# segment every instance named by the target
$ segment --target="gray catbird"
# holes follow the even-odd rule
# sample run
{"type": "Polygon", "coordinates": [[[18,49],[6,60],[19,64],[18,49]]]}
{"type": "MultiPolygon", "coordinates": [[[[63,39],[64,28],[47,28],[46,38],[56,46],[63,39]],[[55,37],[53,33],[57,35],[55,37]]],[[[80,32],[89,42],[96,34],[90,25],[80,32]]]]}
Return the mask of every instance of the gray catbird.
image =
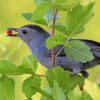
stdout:
{"type": "MultiPolygon", "coordinates": [[[[18,28],[9,28],[12,29],[14,31],[16,31],[20,34],[14,34],[9,36],[15,36],[20,38],[27,44],[31,51],[34,56],[36,56],[36,57],[40,63],[44,66],[48,68],[51,68],[51,50],[48,50],[46,47],[46,39],[50,37],[51,35],[45,30],[39,26],[35,25],[25,25],[25,26],[18,28]]],[[[90,40],[81,39],[77,39],[83,42],[89,46],[91,51],[95,57],[95,59],[86,63],[81,63],[77,61],[71,59],[66,56],[64,50],[62,50],[62,51],[55,60],[55,66],[60,66],[66,70],[67,70],[75,74],[77,73],[81,73],[84,77],[88,77],[88,73],[85,70],[93,67],[99,64],[100,64],[100,43],[90,40]]],[[[63,46],[61,45],[54,48],[55,56],[63,46]]]]}

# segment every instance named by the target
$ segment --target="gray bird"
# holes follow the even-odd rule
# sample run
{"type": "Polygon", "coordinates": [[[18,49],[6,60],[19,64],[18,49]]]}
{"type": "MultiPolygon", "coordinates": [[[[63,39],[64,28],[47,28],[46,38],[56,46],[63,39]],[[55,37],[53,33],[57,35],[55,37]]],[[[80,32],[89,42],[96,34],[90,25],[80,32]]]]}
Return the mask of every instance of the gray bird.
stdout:
{"type": "MultiPolygon", "coordinates": [[[[46,47],[46,41],[51,35],[45,30],[39,26],[35,25],[28,25],[18,28],[9,28],[12,29],[12,30],[17,32],[20,34],[14,34],[9,36],[14,36],[20,38],[27,44],[30,49],[32,53],[38,60],[42,65],[48,68],[51,68],[51,50],[48,50],[46,47]]],[[[64,50],[62,50],[62,51],[55,60],[55,66],[60,66],[66,70],[67,70],[74,74],[81,73],[84,77],[88,77],[88,73],[84,70],[97,66],[96,65],[100,64],[100,43],[90,40],[78,39],[79,40],[83,42],[89,46],[91,51],[95,57],[95,59],[86,63],[81,63],[77,61],[71,59],[66,56],[64,50]]],[[[61,45],[54,48],[55,56],[63,46],[61,45]]]]}

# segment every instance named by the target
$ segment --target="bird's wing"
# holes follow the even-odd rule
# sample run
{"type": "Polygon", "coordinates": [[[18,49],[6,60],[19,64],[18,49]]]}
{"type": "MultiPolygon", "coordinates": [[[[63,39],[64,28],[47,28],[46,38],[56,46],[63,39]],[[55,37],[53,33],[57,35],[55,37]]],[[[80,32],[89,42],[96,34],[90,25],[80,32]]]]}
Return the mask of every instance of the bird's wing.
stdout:
{"type": "MultiPolygon", "coordinates": [[[[83,42],[89,46],[92,53],[94,54],[94,56],[100,58],[100,43],[95,41],[92,41],[92,40],[86,40],[86,39],[73,39],[73,40],[78,40],[83,42]]],[[[61,51],[59,54],[58,57],[62,57],[63,56],[63,57],[67,55],[65,54],[64,49],[62,49],[63,47],[62,45],[58,46],[54,48],[54,51],[56,56],[58,52],[61,51]],[[62,49],[62,50],[61,50],[62,49]]],[[[42,52],[43,55],[51,57],[51,50],[48,50],[46,49],[46,50],[44,50],[42,52]]],[[[72,40],[72,39],[71,39],[72,40]]]]}

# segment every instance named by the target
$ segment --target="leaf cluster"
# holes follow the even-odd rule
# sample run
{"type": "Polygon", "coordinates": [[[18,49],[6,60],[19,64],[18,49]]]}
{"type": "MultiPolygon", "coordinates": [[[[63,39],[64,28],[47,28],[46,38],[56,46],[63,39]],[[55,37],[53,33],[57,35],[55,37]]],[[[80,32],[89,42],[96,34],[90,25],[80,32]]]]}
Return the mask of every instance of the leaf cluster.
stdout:
{"type": "Polygon", "coordinates": [[[0,73],[3,75],[0,78],[0,98],[3,100],[14,100],[15,96],[15,83],[13,79],[6,76],[9,75],[20,75],[27,74],[32,75],[25,79],[22,85],[22,91],[25,95],[27,99],[28,100],[32,100],[32,98],[34,99],[33,95],[37,94],[35,93],[40,93],[41,95],[41,99],[39,100],[73,100],[70,96],[71,94],[71,97],[75,96],[75,98],[84,98],[82,99],[75,99],[78,100],[85,100],[85,98],[90,98],[87,100],[92,100],[92,98],[85,92],[80,91],[79,87],[83,84],[84,84],[84,78],[82,76],[78,75],[72,75],[68,72],[63,70],[64,69],[60,67],[56,67],[52,70],[53,69],[48,69],[46,73],[46,75],[41,75],[40,77],[40,75],[36,74],[37,66],[37,62],[36,58],[32,56],[27,56],[29,57],[25,57],[22,62],[19,66],[17,66],[8,60],[2,61],[0,61],[0,73]],[[46,83],[47,83],[45,87],[41,87],[42,81],[42,80],[41,76],[43,76],[45,79],[46,77],[46,83]],[[78,92],[76,91],[78,88],[78,92]],[[80,95],[77,94],[80,93],[80,95]]]}
{"type": "MultiPolygon", "coordinates": [[[[81,0],[35,0],[37,5],[36,8],[33,13],[23,13],[23,15],[25,19],[35,23],[45,25],[49,28],[54,28],[59,31],[61,33],[55,33],[55,35],[46,40],[46,45],[48,49],[51,49],[57,46],[62,45],[63,45],[65,52],[66,56],[68,56],[70,58],[80,62],[85,63],[94,59],[94,57],[90,50],[90,48],[84,43],[80,41],[76,40],[72,40],[76,35],[81,33],[84,32],[85,28],[85,26],[90,20],[93,16],[94,14],[93,12],[94,2],[82,3],[81,0]],[[55,10],[57,10],[56,22],[55,27],[53,27],[52,22],[53,24],[53,19],[55,14],[55,10]],[[66,17],[65,22],[61,22],[60,19],[64,18],[63,17],[60,12],[62,12],[61,11],[65,13],[66,17]]],[[[59,55],[58,53],[57,55],[59,55]]]]}

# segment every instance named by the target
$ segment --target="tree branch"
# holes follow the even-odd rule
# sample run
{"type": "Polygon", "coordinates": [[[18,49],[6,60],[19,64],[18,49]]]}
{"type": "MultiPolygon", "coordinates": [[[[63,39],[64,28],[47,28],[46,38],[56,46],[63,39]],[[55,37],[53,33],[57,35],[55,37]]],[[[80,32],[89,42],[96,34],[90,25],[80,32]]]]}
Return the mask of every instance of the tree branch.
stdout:
{"type": "MultiPolygon", "coordinates": [[[[53,17],[54,15],[53,19],[53,23],[52,32],[52,37],[55,33],[55,29],[56,19],[57,13],[57,9],[53,9],[53,17]]],[[[55,65],[55,58],[54,49],[52,49],[52,69],[55,65]]]]}

